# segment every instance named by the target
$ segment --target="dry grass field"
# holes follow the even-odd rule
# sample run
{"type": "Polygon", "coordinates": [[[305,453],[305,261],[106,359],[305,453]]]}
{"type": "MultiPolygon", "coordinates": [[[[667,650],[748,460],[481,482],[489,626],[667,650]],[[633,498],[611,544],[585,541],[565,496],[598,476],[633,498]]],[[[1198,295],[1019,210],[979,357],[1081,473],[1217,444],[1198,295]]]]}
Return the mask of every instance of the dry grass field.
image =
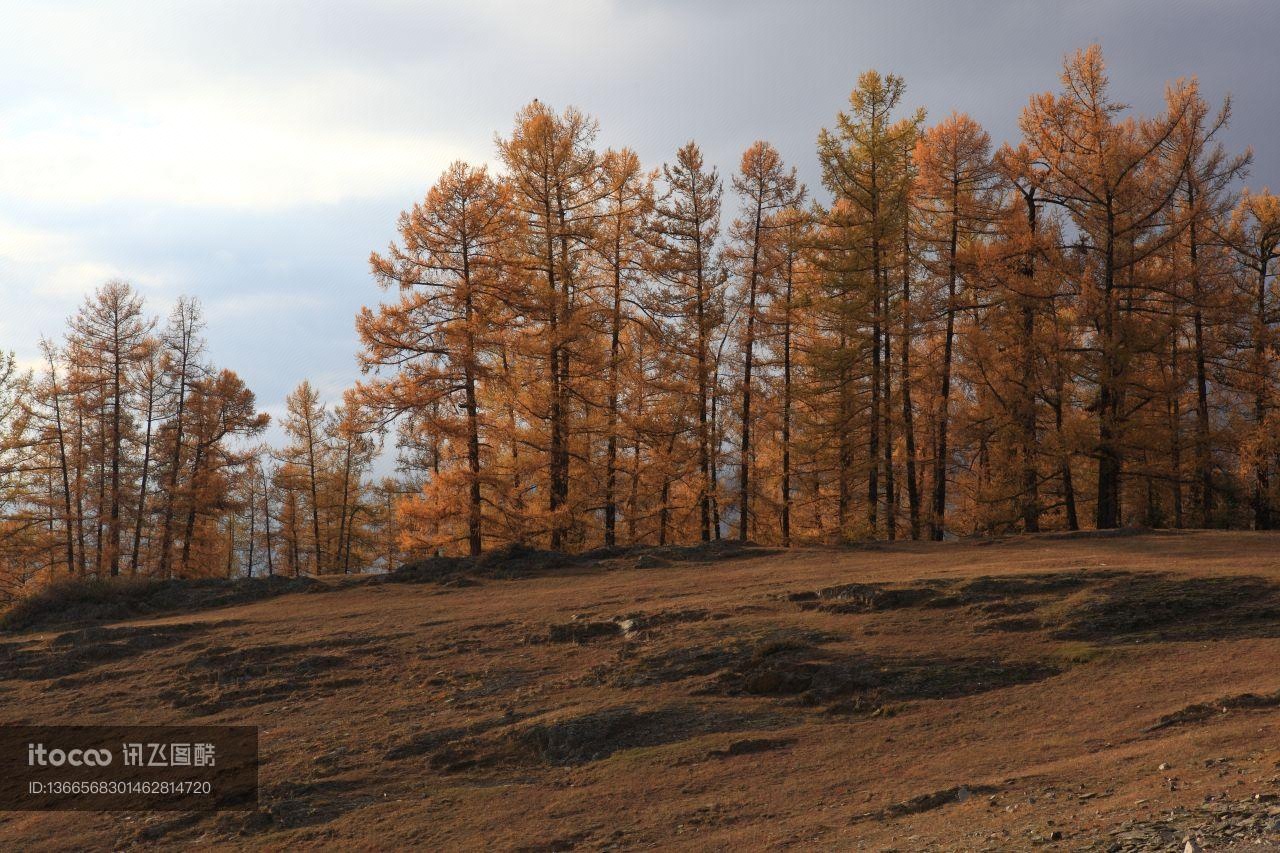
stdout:
{"type": "Polygon", "coordinates": [[[652,550],[549,565],[514,558],[502,572],[454,572],[342,582],[258,601],[101,624],[58,624],[54,613],[0,637],[0,723],[234,723],[260,726],[260,799],[257,811],[211,813],[0,813],[0,848],[14,851],[202,847],[229,849],[768,850],[1179,850],[1191,835],[1207,850],[1280,847],[1280,535],[1198,532],[1107,536],[1037,536],[982,542],[774,551],[750,547],[652,550]]]}

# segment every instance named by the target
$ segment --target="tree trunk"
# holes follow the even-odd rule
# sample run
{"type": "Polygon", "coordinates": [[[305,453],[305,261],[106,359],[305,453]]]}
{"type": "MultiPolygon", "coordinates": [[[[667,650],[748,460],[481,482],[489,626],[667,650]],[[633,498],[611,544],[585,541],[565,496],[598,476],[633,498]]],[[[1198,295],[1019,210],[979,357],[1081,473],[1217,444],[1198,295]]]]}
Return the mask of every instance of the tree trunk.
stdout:
{"type": "Polygon", "coordinates": [[[953,356],[956,311],[958,231],[958,181],[952,180],[952,203],[947,265],[947,300],[936,440],[937,444],[934,457],[932,509],[930,523],[930,539],[942,542],[945,532],[946,494],[949,463],[948,431],[949,419],[949,402],[951,390],[951,368],[953,356]]]}
{"type": "Polygon", "coordinates": [[[912,330],[911,274],[909,228],[909,210],[904,208],[903,219],[902,311],[903,319],[903,335],[900,354],[901,370],[900,386],[902,395],[903,423],[906,447],[906,470],[910,532],[911,540],[920,539],[920,499],[916,465],[916,447],[912,401],[911,396],[910,356],[912,330]]]}

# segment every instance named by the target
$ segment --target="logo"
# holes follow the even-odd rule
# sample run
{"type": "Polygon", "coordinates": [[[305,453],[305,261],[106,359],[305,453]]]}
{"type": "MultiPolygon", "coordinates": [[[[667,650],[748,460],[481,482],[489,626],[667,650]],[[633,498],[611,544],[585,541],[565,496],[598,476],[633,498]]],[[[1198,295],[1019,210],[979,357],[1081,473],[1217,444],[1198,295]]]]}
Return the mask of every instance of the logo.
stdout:
{"type": "Polygon", "coordinates": [[[61,767],[65,765],[74,767],[89,766],[100,767],[110,765],[113,759],[111,751],[106,749],[73,749],[65,751],[57,748],[48,751],[43,743],[28,743],[28,766],[48,766],[61,767]]]}

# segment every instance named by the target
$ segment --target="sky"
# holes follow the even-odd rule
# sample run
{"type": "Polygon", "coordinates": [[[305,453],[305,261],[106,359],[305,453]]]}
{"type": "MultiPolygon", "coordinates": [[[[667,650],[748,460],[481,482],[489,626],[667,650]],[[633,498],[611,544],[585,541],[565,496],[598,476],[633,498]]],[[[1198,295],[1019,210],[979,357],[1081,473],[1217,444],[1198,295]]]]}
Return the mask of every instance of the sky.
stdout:
{"type": "Polygon", "coordinates": [[[1103,45],[1115,97],[1143,113],[1159,109],[1166,82],[1194,74],[1212,103],[1232,95],[1235,116],[1225,139],[1232,150],[1255,149],[1249,184],[1280,186],[1280,10],[1272,0],[1073,0],[907,0],[860,2],[473,0],[445,3],[399,0],[94,0],[0,0],[0,348],[33,365],[40,336],[61,337],[67,319],[95,287],[114,277],[131,282],[162,317],[180,294],[196,296],[204,306],[211,359],[239,373],[277,420],[288,392],[306,377],[332,402],[358,378],[354,314],[384,297],[368,275],[368,255],[394,239],[397,213],[417,202],[452,159],[493,162],[495,133],[507,134],[520,107],[535,97],[558,108],[571,104],[599,118],[601,147],[631,145],[649,166],[659,165],[692,138],[727,178],[750,142],[767,138],[820,195],[814,138],[842,107],[859,73],[869,67],[905,77],[907,107],[924,106],[932,122],[955,110],[970,113],[1000,142],[1016,138],[1018,114],[1031,94],[1056,88],[1064,55],[1096,41],[1103,45]]]}

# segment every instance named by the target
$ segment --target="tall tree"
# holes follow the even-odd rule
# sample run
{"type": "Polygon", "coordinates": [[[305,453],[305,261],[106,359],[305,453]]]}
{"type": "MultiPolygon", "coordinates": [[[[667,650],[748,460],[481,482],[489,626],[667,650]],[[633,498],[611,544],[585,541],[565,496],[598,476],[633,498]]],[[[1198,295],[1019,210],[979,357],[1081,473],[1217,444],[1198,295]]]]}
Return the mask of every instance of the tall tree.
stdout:
{"type": "Polygon", "coordinates": [[[913,199],[920,218],[917,239],[922,260],[933,279],[941,284],[942,344],[936,411],[933,417],[934,438],[931,506],[929,516],[929,537],[941,542],[946,529],[947,487],[952,455],[949,441],[956,318],[965,301],[961,292],[962,278],[961,262],[965,249],[981,239],[994,214],[994,178],[989,135],[968,115],[954,114],[924,132],[915,146],[914,155],[918,175],[913,199]]]}
{"type": "Polygon", "coordinates": [[[601,162],[608,194],[601,201],[600,220],[594,243],[608,295],[602,310],[605,331],[609,338],[609,353],[606,383],[606,442],[603,513],[605,547],[615,547],[617,529],[619,457],[622,425],[620,403],[625,354],[623,338],[637,319],[634,315],[641,298],[639,281],[647,266],[645,238],[654,203],[654,174],[643,172],[638,156],[630,149],[605,151],[601,162]]]}
{"type": "Polygon", "coordinates": [[[297,465],[305,475],[308,512],[311,524],[313,571],[318,575],[326,570],[321,527],[320,483],[322,471],[326,465],[329,449],[324,432],[326,411],[317,390],[305,379],[286,399],[286,415],[283,425],[291,443],[285,450],[287,459],[297,465]]]}
{"type": "Polygon", "coordinates": [[[123,469],[126,433],[130,426],[130,380],[134,371],[148,353],[148,337],[154,322],[143,315],[142,300],[129,284],[119,280],[106,283],[86,300],[81,309],[71,320],[70,355],[86,387],[101,395],[104,404],[103,419],[108,426],[102,440],[106,456],[103,462],[103,474],[109,505],[105,528],[106,542],[99,542],[97,547],[112,576],[119,575],[122,545],[123,469]]]}
{"type": "Polygon", "coordinates": [[[187,447],[187,408],[189,393],[193,383],[208,374],[208,368],[203,361],[205,344],[202,334],[204,326],[199,302],[182,296],[178,301],[161,336],[162,356],[165,375],[165,397],[169,412],[162,434],[168,449],[165,476],[166,486],[162,501],[158,573],[162,578],[170,575],[180,479],[182,475],[187,447]]]}
{"type": "Polygon", "coordinates": [[[731,183],[742,204],[741,214],[731,226],[731,235],[735,242],[735,257],[744,297],[742,348],[743,367],[740,397],[738,539],[746,541],[751,517],[751,440],[753,385],[762,280],[774,273],[769,261],[777,256],[769,245],[778,226],[774,216],[782,210],[800,204],[805,192],[797,180],[794,168],[786,169],[777,150],[767,142],[757,140],[743,153],[738,173],[731,183]]]}
{"type": "Polygon", "coordinates": [[[822,129],[817,142],[824,184],[835,197],[836,222],[849,252],[856,257],[859,272],[870,276],[871,304],[871,400],[867,497],[868,523],[873,530],[877,524],[877,507],[880,500],[879,473],[883,473],[886,535],[892,540],[896,535],[896,499],[894,483],[892,417],[892,354],[890,326],[894,296],[890,286],[890,271],[895,242],[900,240],[910,181],[909,154],[924,117],[923,109],[895,121],[893,116],[906,92],[903,78],[871,70],[863,73],[850,96],[850,111],[837,113],[835,129],[822,129]]]}
{"type": "Polygon", "coordinates": [[[725,308],[726,279],[717,254],[723,185],[715,169],[707,167],[697,143],[690,142],[678,150],[674,164],[663,165],[665,191],[656,206],[652,237],[657,253],[654,270],[660,281],[653,295],[651,312],[664,320],[664,343],[680,361],[678,376],[684,378],[692,398],[696,427],[698,483],[696,489],[700,540],[710,542],[715,526],[716,477],[713,472],[714,439],[715,349],[726,321],[725,308]]]}
{"type": "Polygon", "coordinates": [[[515,259],[537,281],[521,293],[516,307],[530,328],[530,356],[543,361],[545,384],[532,417],[544,425],[543,445],[546,455],[547,528],[552,549],[563,547],[578,518],[570,499],[571,444],[576,434],[572,422],[583,391],[580,377],[590,372],[574,362],[592,362],[591,336],[587,334],[590,306],[586,256],[596,228],[599,202],[610,193],[610,186],[593,145],[599,128],[595,120],[571,107],[559,114],[535,99],[518,114],[511,137],[497,139],[498,155],[506,170],[513,201],[524,226],[515,259]]]}
{"type": "Polygon", "coordinates": [[[1246,440],[1244,456],[1252,470],[1251,499],[1254,529],[1269,530],[1275,527],[1271,477],[1278,449],[1274,424],[1276,372],[1274,365],[1277,351],[1275,325],[1280,319],[1280,304],[1274,292],[1275,263],[1280,257],[1280,199],[1265,190],[1257,193],[1244,192],[1222,236],[1235,254],[1242,271],[1241,280],[1248,307],[1243,338],[1246,343],[1242,384],[1251,398],[1252,435],[1246,440]]]}
{"type": "Polygon", "coordinates": [[[1155,117],[1120,119],[1124,107],[1111,99],[1101,49],[1096,44],[1071,56],[1063,66],[1061,92],[1034,95],[1019,121],[1032,156],[1045,170],[1045,200],[1065,207],[1081,237],[1078,246],[1090,259],[1089,300],[1096,300],[1093,318],[1096,334],[1094,381],[1098,390],[1096,455],[1098,462],[1095,525],[1101,529],[1118,527],[1121,519],[1121,494],[1127,422],[1133,412],[1125,405],[1134,353],[1127,330],[1132,319],[1136,266],[1177,235],[1183,223],[1172,221],[1170,203],[1182,184],[1186,152],[1175,148],[1176,134],[1186,118],[1190,102],[1185,88],[1170,90],[1166,112],[1155,117]]]}
{"type": "Polygon", "coordinates": [[[376,278],[383,287],[397,287],[401,298],[374,311],[364,308],[356,324],[364,346],[360,361],[365,369],[393,368],[394,375],[365,384],[362,397],[391,418],[435,403],[449,403],[434,409],[442,413],[462,411],[464,423],[456,423],[449,413],[432,424],[433,429],[445,435],[458,435],[465,446],[468,551],[475,556],[483,551],[483,492],[482,451],[489,416],[481,411],[481,386],[492,376],[508,314],[504,300],[507,264],[504,255],[519,232],[508,188],[492,179],[485,170],[456,162],[444,173],[422,202],[400,217],[400,245],[392,244],[386,256],[375,254],[370,259],[376,278]]]}

